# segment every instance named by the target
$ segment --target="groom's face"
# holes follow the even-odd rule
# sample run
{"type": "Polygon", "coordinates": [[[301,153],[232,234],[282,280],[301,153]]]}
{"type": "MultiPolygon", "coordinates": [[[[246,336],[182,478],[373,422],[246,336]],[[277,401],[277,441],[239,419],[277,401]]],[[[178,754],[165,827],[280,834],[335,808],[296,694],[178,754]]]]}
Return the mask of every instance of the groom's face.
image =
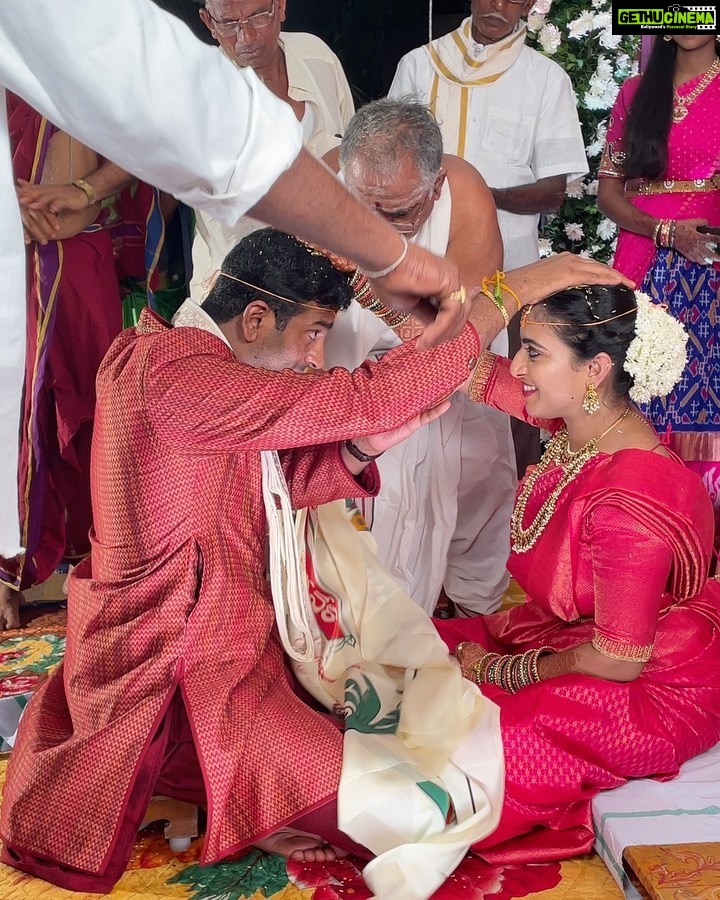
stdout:
{"type": "Polygon", "coordinates": [[[492,44],[502,39],[512,33],[520,19],[526,17],[534,4],[534,0],[522,0],[518,3],[511,0],[472,0],[471,7],[473,38],[480,44],[492,44]]]}

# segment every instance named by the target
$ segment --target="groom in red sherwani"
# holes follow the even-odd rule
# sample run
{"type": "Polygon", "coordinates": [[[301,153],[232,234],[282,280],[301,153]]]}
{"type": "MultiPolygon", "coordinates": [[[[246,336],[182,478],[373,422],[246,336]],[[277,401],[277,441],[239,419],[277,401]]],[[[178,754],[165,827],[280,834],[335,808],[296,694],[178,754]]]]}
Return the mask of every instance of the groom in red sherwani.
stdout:
{"type": "Polygon", "coordinates": [[[321,372],[324,339],[338,311],[351,302],[349,280],[322,256],[284,234],[267,229],[247,237],[229,256],[204,307],[188,305],[173,329],[146,309],[137,327],[120,334],[100,369],[91,476],[95,520],[91,556],[77,568],[70,582],[66,660],[30,703],[9,767],[2,813],[3,861],[69,889],[108,892],[123,871],[152,793],[160,793],[208,805],[203,862],[217,861],[335,795],[341,766],[342,731],[295,696],[286,672],[265,574],[266,521],[261,488],[260,450],[278,450],[295,508],[374,493],[379,488],[376,467],[355,457],[374,454],[408,434],[400,426],[443,401],[473,370],[480,348],[476,331],[468,327],[457,340],[421,354],[401,347],[390,362],[361,370],[321,372]]]}
{"type": "MultiPolygon", "coordinates": [[[[187,301],[172,327],[146,309],[137,327],[123,332],[114,342],[99,371],[91,472],[94,525],[91,554],[70,578],[66,657],[28,706],[9,765],[0,826],[5,863],[72,890],[107,892],[121,875],[153,792],[205,805],[208,815],[202,862],[215,862],[301,818],[336,795],[341,763],[341,732],[328,716],[313,711],[293,692],[279,641],[265,569],[267,528],[261,485],[261,451],[277,449],[295,508],[376,493],[379,479],[372,458],[445,409],[445,399],[470,376],[481,350],[501,328],[503,318],[490,301],[481,298],[459,338],[421,353],[408,344],[359,369],[322,372],[323,343],[337,312],[350,304],[349,281],[324,256],[284,234],[266,228],[245,238],[227,257],[214,288],[202,307],[187,301]]],[[[530,300],[584,279],[619,280],[600,265],[557,258],[538,264],[542,278],[515,278],[512,287],[530,300]]]]}

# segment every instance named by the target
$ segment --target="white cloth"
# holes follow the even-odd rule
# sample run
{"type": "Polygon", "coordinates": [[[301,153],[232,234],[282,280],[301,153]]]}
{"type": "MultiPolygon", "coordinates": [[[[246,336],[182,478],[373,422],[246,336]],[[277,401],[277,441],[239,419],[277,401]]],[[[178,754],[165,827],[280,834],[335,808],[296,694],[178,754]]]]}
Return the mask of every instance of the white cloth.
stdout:
{"type": "MultiPolygon", "coordinates": [[[[321,39],[310,33],[281,33],[279,44],[284,54],[288,77],[288,94],[292,100],[305,103],[305,116],[303,120],[305,148],[318,158],[337,145],[354,111],[352,95],[339,59],[321,39]]],[[[209,280],[214,272],[220,269],[225,256],[244,237],[265,225],[258,220],[248,216],[230,227],[218,221],[206,211],[198,211],[196,218],[196,231],[192,249],[193,275],[190,285],[190,296],[200,303],[206,294],[209,280]]]]}
{"type": "MultiPolygon", "coordinates": [[[[504,764],[498,707],[461,676],[457,661],[449,654],[427,614],[417,607],[377,560],[375,542],[367,532],[359,532],[350,521],[342,501],[297,513],[297,546],[288,555],[282,529],[270,529],[270,557],[283,558],[282,573],[312,573],[312,580],[298,579],[283,603],[272,588],[277,620],[287,618],[287,634],[301,636],[287,615],[304,600],[305,614],[294,616],[311,622],[315,655],[311,663],[297,660],[295,640],[284,644],[300,683],[329,710],[344,712],[343,766],[338,791],[338,827],[376,855],[362,873],[377,900],[426,900],[441,886],[474,843],[493,832],[499,820],[504,788],[504,764]],[[449,805],[457,812],[455,821],[446,822],[449,805]]],[[[265,499],[270,523],[277,517],[275,497],[265,499]]],[[[287,490],[280,506],[290,508],[287,490]]]]}
{"type": "MultiPolygon", "coordinates": [[[[250,71],[241,76],[224,56],[195,39],[184,24],[148,0],[116,0],[112,4],[93,0],[2,0],[0,7],[0,86],[19,94],[57,126],[138,177],[232,225],[265,195],[273,183],[294,161],[301,147],[301,128],[290,108],[272,95],[250,71]],[[182,112],[178,111],[177,98],[182,98],[182,112]],[[235,113],[225,115],[229,105],[235,113]]],[[[0,105],[0,201],[3,211],[0,244],[3,278],[0,314],[3,351],[0,355],[0,445],[3,453],[0,469],[0,554],[12,557],[20,550],[17,496],[17,450],[25,345],[25,256],[10,159],[4,99],[0,105]]]]}
{"type": "MultiPolygon", "coordinates": [[[[518,59],[497,81],[470,88],[464,158],[474,165],[492,188],[503,188],[532,183],[547,177],[565,174],[570,181],[588,172],[588,166],[576,106],[576,99],[569,77],[556,63],[534,50],[524,46],[518,59]]],[[[507,271],[538,259],[538,214],[517,215],[499,209],[498,219],[505,249],[504,267],[507,271]]],[[[412,96],[428,104],[435,73],[427,49],[420,47],[401,58],[389,93],[391,97],[412,96]]],[[[482,62],[486,55],[485,48],[475,45],[477,62],[482,62]]],[[[434,112],[443,130],[443,109],[434,112]]],[[[457,147],[446,145],[446,153],[457,153],[457,147]]],[[[449,90],[461,91],[460,85],[448,85],[449,90]]]]}
{"type": "MultiPolygon", "coordinates": [[[[501,188],[533,183],[550,176],[565,175],[569,181],[589,171],[570,77],[556,63],[524,45],[514,63],[503,72],[493,44],[486,48],[471,41],[467,19],[457,32],[432,42],[434,62],[427,47],[416,48],[401,59],[388,95],[392,97],[410,96],[430,104],[434,90],[438,101],[453,102],[453,109],[434,108],[448,153],[459,153],[477,168],[490,187],[501,188]],[[457,76],[474,80],[488,74],[488,83],[465,86],[437,71],[438,59],[445,67],[455,61],[457,76]],[[467,92],[467,115],[461,129],[456,108],[462,93],[467,92]],[[462,46],[481,66],[475,73],[461,51],[462,46]]],[[[462,461],[456,497],[452,498],[457,525],[449,550],[445,592],[468,614],[494,612],[510,579],[504,568],[509,552],[509,524],[516,482],[514,449],[508,417],[498,411],[463,400],[462,461]]],[[[498,209],[498,220],[504,246],[504,267],[506,271],[538,260],[538,214],[519,215],[498,209]]],[[[505,43],[516,53],[515,36],[510,36],[505,43]]],[[[492,349],[507,354],[507,344],[501,349],[495,343],[492,349]]]]}
{"type": "MultiPolygon", "coordinates": [[[[456,394],[447,413],[388,451],[376,461],[382,478],[379,496],[361,505],[378,546],[378,556],[391,574],[420,607],[432,614],[442,587],[466,609],[484,613],[496,608],[509,580],[505,567],[509,549],[509,525],[516,484],[513,449],[508,416],[456,394]]],[[[369,357],[377,359],[401,340],[374,315],[354,303],[338,319],[326,339],[325,356],[326,367],[341,366],[352,370],[369,357]]],[[[453,199],[447,178],[429,216],[411,242],[443,256],[449,243],[453,199]]],[[[503,333],[492,346],[499,353],[507,353],[507,336],[503,333]]]]}

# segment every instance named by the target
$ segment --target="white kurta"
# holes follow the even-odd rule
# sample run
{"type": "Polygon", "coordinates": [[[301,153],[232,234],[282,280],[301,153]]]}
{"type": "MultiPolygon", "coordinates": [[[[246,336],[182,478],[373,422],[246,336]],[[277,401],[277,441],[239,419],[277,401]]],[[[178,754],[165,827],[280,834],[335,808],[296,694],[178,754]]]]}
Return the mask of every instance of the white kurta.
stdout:
{"type": "MultiPolygon", "coordinates": [[[[217,51],[200,43],[180,20],[162,11],[149,0],[31,0],[1,0],[0,5],[0,86],[16,92],[57,126],[138,177],[232,225],[267,193],[272,184],[293,162],[301,148],[301,128],[289,106],[274,97],[250,71],[241,73],[217,51]],[[223,113],[230,105],[236,113],[231,118],[223,113]]],[[[4,292],[0,295],[0,331],[4,339],[0,359],[0,444],[3,453],[0,469],[0,554],[12,557],[20,550],[17,505],[17,451],[25,345],[25,255],[10,160],[4,98],[0,107],[0,201],[3,211],[0,240],[4,292]]]]}
{"type": "MultiPolygon", "coordinates": [[[[354,111],[352,95],[339,59],[321,39],[310,33],[281,33],[279,42],[285,57],[288,79],[288,92],[291,99],[306,103],[306,116],[303,121],[304,143],[307,150],[318,158],[337,146],[354,111]]],[[[196,218],[196,231],[192,249],[193,275],[190,285],[190,296],[199,304],[206,296],[212,274],[220,269],[225,256],[243,237],[264,226],[262,222],[247,216],[233,226],[224,225],[207,212],[199,211],[196,218]]]]}
{"type": "MultiPolygon", "coordinates": [[[[476,167],[491,188],[504,188],[533,183],[547,177],[563,175],[572,180],[586,173],[588,168],[573,88],[569,76],[554,62],[526,45],[514,64],[494,83],[471,88],[468,116],[465,158],[476,167]]],[[[505,248],[504,266],[507,271],[538,259],[538,214],[518,215],[499,209],[498,219],[505,248]]],[[[401,58],[389,94],[392,98],[411,95],[427,104],[434,73],[428,53],[421,47],[401,58]]],[[[482,62],[484,50],[481,45],[475,45],[474,57],[482,62]]],[[[438,122],[443,128],[442,111],[437,110],[438,122]]],[[[455,153],[457,149],[447,145],[444,152],[455,153]]]]}

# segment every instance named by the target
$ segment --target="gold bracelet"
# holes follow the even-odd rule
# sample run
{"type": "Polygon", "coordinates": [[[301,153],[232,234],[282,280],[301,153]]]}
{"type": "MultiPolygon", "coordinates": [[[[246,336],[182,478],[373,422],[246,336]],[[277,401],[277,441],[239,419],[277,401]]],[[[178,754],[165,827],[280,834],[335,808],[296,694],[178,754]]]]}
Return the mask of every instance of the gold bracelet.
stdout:
{"type": "Polygon", "coordinates": [[[96,203],[97,199],[96,193],[93,187],[85,179],[77,179],[71,182],[71,185],[82,191],[86,196],[88,201],[88,205],[93,205],[96,203]]]}
{"type": "Polygon", "coordinates": [[[486,287],[481,287],[480,293],[484,294],[501,314],[503,318],[504,326],[502,327],[506,328],[509,326],[510,318],[501,298],[499,301],[486,287]]]}
{"type": "Polygon", "coordinates": [[[504,272],[500,270],[496,270],[495,274],[490,278],[483,278],[482,287],[485,291],[490,291],[491,286],[493,289],[492,293],[495,299],[496,303],[503,303],[503,291],[511,295],[516,304],[516,313],[522,305],[518,296],[504,281],[506,276],[504,272]]]}
{"type": "Polygon", "coordinates": [[[504,283],[500,285],[501,290],[509,294],[514,300],[516,304],[516,312],[520,310],[521,305],[522,305],[518,296],[507,284],[504,283]]]}

